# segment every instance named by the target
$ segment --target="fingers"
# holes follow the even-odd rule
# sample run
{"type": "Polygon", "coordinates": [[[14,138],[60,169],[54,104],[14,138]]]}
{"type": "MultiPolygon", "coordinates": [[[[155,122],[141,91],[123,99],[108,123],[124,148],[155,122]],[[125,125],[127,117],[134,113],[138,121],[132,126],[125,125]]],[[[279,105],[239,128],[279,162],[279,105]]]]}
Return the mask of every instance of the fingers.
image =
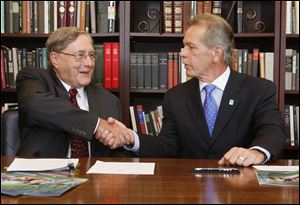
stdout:
{"type": "Polygon", "coordinates": [[[107,121],[102,119],[100,121],[99,128],[98,126],[97,131],[95,134],[95,138],[105,145],[110,147],[112,149],[123,146],[124,145],[128,145],[134,142],[134,138],[132,130],[128,129],[124,124],[115,119],[111,117],[109,117],[107,121]]]}
{"type": "Polygon", "coordinates": [[[218,162],[219,165],[235,165],[242,166],[246,167],[255,164],[259,164],[263,162],[265,158],[265,155],[261,152],[257,150],[253,149],[247,149],[238,147],[234,147],[228,151],[218,162]]]}
{"type": "Polygon", "coordinates": [[[114,118],[110,117],[109,117],[107,121],[110,125],[112,125],[117,122],[116,121],[114,118]]]}

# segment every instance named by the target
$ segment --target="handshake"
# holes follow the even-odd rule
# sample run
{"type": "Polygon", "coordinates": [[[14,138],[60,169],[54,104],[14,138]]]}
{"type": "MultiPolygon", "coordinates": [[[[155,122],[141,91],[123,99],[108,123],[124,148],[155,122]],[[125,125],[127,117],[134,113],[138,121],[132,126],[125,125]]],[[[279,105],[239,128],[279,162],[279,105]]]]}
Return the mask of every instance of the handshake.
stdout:
{"type": "Polygon", "coordinates": [[[126,145],[134,144],[134,138],[133,131],[129,129],[122,123],[115,119],[111,117],[110,116],[107,120],[101,119],[100,120],[99,126],[98,126],[95,134],[95,138],[100,142],[109,147],[113,149],[126,145]]]}

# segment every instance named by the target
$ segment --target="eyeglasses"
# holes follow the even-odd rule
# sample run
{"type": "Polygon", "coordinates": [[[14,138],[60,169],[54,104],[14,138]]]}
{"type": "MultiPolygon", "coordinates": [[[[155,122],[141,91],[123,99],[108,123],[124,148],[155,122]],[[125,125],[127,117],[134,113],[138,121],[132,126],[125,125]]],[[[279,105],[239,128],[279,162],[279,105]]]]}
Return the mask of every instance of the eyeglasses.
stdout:
{"type": "Polygon", "coordinates": [[[91,61],[96,61],[97,55],[96,57],[96,53],[92,52],[91,52],[87,54],[85,53],[87,52],[80,52],[73,54],[63,52],[57,51],[53,51],[55,52],[66,55],[72,56],[74,57],[76,62],[82,62],[86,60],[88,56],[90,57],[91,61]]]}

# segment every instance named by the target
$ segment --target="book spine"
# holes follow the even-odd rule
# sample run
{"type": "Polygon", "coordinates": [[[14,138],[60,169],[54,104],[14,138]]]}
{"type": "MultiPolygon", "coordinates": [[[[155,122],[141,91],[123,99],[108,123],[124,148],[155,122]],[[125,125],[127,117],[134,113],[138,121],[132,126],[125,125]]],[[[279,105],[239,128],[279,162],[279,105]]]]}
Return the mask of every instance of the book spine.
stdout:
{"type": "Polygon", "coordinates": [[[168,87],[168,53],[159,53],[159,88],[163,89],[167,89],[168,87]]]}
{"type": "Polygon", "coordinates": [[[173,52],[168,52],[168,89],[172,88],[174,84],[173,75],[173,71],[174,69],[173,70],[174,59],[173,61],[174,56],[173,52]]]}
{"type": "Polygon", "coordinates": [[[112,87],[112,54],[112,46],[111,42],[105,42],[103,43],[104,53],[104,88],[109,89],[113,88],[112,87]]]}
{"type": "Polygon", "coordinates": [[[120,53],[119,52],[119,43],[117,42],[112,42],[112,88],[119,88],[119,75],[120,71],[119,58],[120,53]]]}
{"type": "Polygon", "coordinates": [[[174,33],[183,33],[183,1],[174,1],[173,4],[173,13],[174,27],[173,25],[174,29],[174,33]]]}
{"type": "Polygon", "coordinates": [[[142,53],[137,53],[137,84],[138,88],[143,89],[144,87],[144,59],[143,55],[145,54],[142,53]]]}
{"type": "Polygon", "coordinates": [[[144,53],[144,88],[149,89],[151,89],[151,80],[152,82],[151,75],[152,71],[151,70],[151,53],[144,53]]]}
{"type": "Polygon", "coordinates": [[[151,56],[151,63],[152,79],[152,88],[154,89],[158,89],[159,83],[159,61],[158,57],[159,59],[158,53],[152,53],[151,56]]]}
{"type": "Polygon", "coordinates": [[[172,1],[163,1],[163,18],[164,32],[167,33],[172,33],[173,31],[172,27],[173,23],[173,11],[172,7],[173,3],[172,1]]]}
{"type": "Polygon", "coordinates": [[[130,53],[130,88],[137,88],[137,53],[130,53]]]}

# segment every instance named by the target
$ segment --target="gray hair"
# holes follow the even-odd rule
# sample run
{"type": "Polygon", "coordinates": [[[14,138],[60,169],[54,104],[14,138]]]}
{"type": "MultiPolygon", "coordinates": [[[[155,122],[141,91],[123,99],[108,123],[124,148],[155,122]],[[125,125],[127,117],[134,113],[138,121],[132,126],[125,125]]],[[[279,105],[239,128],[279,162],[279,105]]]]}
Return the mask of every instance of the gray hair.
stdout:
{"type": "Polygon", "coordinates": [[[86,35],[91,41],[92,45],[93,43],[93,41],[89,34],[84,31],[83,31],[76,27],[61,27],[53,32],[48,38],[46,43],[47,53],[48,69],[53,69],[54,67],[51,61],[50,60],[50,55],[52,51],[60,51],[64,50],[67,46],[76,40],[78,36],[82,35],[86,35]]]}
{"type": "Polygon", "coordinates": [[[215,47],[216,46],[220,46],[224,47],[224,60],[227,65],[231,65],[232,56],[232,52],[234,48],[234,35],[233,31],[231,27],[226,20],[221,17],[217,15],[209,14],[202,14],[194,17],[190,20],[188,26],[205,26],[207,30],[205,34],[202,38],[203,39],[199,39],[206,47],[211,48],[215,47]]]}

